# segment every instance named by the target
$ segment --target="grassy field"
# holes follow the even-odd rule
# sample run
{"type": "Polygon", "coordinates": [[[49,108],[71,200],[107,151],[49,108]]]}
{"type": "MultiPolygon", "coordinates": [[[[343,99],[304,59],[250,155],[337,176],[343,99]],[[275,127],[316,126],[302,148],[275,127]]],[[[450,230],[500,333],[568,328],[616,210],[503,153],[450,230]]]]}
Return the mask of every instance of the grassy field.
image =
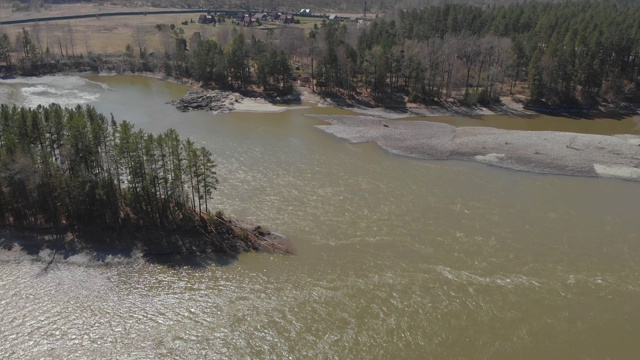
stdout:
{"type": "MultiPolygon", "coordinates": [[[[44,51],[48,47],[54,53],[60,52],[60,46],[66,51],[85,54],[89,52],[100,53],[122,52],[128,43],[136,49],[140,43],[150,52],[164,51],[163,43],[167,41],[155,27],[156,24],[174,24],[184,30],[184,38],[189,39],[196,32],[200,32],[205,37],[225,41],[234,30],[230,22],[214,27],[190,22],[197,19],[199,14],[176,14],[164,15],[150,14],[145,16],[133,16],[99,17],[83,19],[34,23],[10,25],[2,25],[0,31],[8,34],[13,42],[18,33],[25,27],[44,51]],[[187,21],[189,25],[182,25],[182,21],[187,21]]],[[[148,7],[127,7],[92,4],[50,5],[38,11],[26,12],[13,12],[11,3],[0,0],[0,20],[11,20],[58,16],[129,11],[153,11],[159,9],[148,7]]],[[[322,19],[297,17],[301,24],[284,26],[281,22],[265,22],[262,26],[249,29],[239,26],[235,26],[236,31],[241,31],[250,36],[254,34],[259,38],[263,37],[267,29],[278,29],[295,28],[310,31],[316,23],[320,25],[322,19]]],[[[338,14],[342,16],[356,17],[361,14],[338,14]]]]}
{"type": "Polygon", "coordinates": [[[23,12],[25,11],[13,11],[12,8],[11,3],[2,3],[0,6],[0,20],[13,20],[34,18],[41,17],[49,17],[69,15],[75,15],[99,13],[109,13],[125,11],[142,11],[165,10],[171,10],[169,9],[161,9],[149,7],[129,7],[113,6],[93,4],[74,4],[52,5],[37,11],[23,12]]]}
{"type": "Polygon", "coordinates": [[[285,25],[276,22],[266,23],[261,27],[245,28],[241,26],[233,26],[229,20],[223,24],[215,26],[191,23],[191,20],[197,21],[198,14],[174,14],[166,15],[128,16],[117,17],[82,19],[66,21],[10,25],[4,25],[0,31],[9,34],[12,40],[24,28],[30,32],[34,39],[45,50],[47,46],[54,52],[59,52],[60,45],[70,51],[72,45],[75,54],[91,52],[102,53],[122,52],[128,42],[136,49],[139,43],[146,47],[149,52],[163,51],[163,35],[155,28],[155,24],[174,24],[184,30],[184,36],[187,40],[196,32],[200,32],[204,37],[217,39],[217,33],[227,33],[221,38],[228,38],[228,34],[233,33],[233,28],[248,35],[255,34],[259,39],[267,28],[302,28],[308,31],[312,28],[314,23],[321,23],[316,19],[303,19],[300,25],[285,25]],[[182,21],[187,21],[189,25],[182,25],[182,21]]]}

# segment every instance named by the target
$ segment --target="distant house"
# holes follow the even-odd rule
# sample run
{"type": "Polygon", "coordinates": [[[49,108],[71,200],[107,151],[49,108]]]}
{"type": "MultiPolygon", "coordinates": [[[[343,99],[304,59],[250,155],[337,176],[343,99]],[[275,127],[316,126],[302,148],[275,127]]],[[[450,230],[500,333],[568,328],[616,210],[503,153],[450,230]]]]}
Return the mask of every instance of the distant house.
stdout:
{"type": "Polygon", "coordinates": [[[256,16],[250,16],[249,14],[245,14],[245,15],[242,22],[243,22],[243,25],[247,27],[253,26],[255,24],[260,25],[260,17],[256,16]]]}
{"type": "Polygon", "coordinates": [[[215,18],[215,16],[210,13],[206,14],[203,14],[199,16],[198,21],[199,24],[216,24],[217,22],[215,18]]]}
{"type": "Polygon", "coordinates": [[[311,15],[311,10],[309,9],[301,9],[300,12],[301,15],[311,15]]]}
{"type": "Polygon", "coordinates": [[[245,27],[249,27],[253,25],[252,17],[247,14],[246,13],[243,19],[243,24],[245,27]]]}
{"type": "Polygon", "coordinates": [[[277,21],[281,20],[282,14],[282,13],[273,11],[275,12],[273,12],[269,14],[272,20],[277,21]]]}
{"type": "Polygon", "coordinates": [[[332,14],[334,15],[330,15],[329,18],[330,21],[340,21],[341,19],[338,15],[332,14]]]}
{"type": "Polygon", "coordinates": [[[295,19],[293,15],[287,15],[285,16],[284,17],[284,21],[283,19],[284,24],[291,24],[295,22],[295,19]]]}
{"type": "Polygon", "coordinates": [[[270,17],[268,13],[264,13],[260,15],[260,21],[268,21],[270,17]]]}

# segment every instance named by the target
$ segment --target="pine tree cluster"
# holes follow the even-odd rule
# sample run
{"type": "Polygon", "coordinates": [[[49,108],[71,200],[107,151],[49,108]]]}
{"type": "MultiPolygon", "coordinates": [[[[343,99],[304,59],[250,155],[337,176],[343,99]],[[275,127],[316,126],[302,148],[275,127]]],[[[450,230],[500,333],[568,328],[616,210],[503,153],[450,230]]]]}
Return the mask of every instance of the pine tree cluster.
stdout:
{"type": "Polygon", "coordinates": [[[119,229],[130,227],[169,230],[179,228],[197,218],[197,214],[209,211],[209,200],[218,183],[215,170],[216,166],[210,151],[203,147],[198,148],[191,139],[182,139],[173,128],[157,136],[137,129],[129,121],[117,122],[111,117],[110,121],[91,106],[70,108],[63,108],[56,104],[34,108],[3,105],[0,108],[0,218],[4,225],[19,225],[60,228],[71,226],[97,226],[119,229]]]}

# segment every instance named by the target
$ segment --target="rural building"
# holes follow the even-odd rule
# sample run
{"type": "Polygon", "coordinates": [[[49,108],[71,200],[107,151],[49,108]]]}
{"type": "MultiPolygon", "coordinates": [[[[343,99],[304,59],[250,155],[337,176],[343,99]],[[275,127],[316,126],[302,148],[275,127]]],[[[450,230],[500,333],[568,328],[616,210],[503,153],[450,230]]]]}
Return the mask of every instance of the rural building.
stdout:
{"type": "Polygon", "coordinates": [[[275,12],[270,13],[270,16],[272,20],[277,21],[281,20],[282,16],[282,13],[273,11],[275,12]]]}
{"type": "Polygon", "coordinates": [[[249,27],[254,25],[255,24],[260,25],[260,18],[257,16],[250,16],[249,14],[245,14],[245,15],[242,22],[244,26],[249,27]]]}
{"type": "Polygon", "coordinates": [[[217,22],[215,18],[215,16],[210,13],[206,14],[203,14],[199,16],[198,21],[199,24],[214,24],[214,26],[217,22]]]}
{"type": "Polygon", "coordinates": [[[283,22],[286,24],[290,24],[294,23],[295,19],[293,15],[285,15],[284,18],[283,22]]]}
{"type": "Polygon", "coordinates": [[[311,15],[311,10],[309,9],[301,9],[300,12],[301,15],[311,15]]]}
{"type": "Polygon", "coordinates": [[[249,13],[238,13],[236,16],[236,20],[239,22],[243,22],[245,18],[245,17],[249,16],[250,18],[251,14],[249,13]]]}

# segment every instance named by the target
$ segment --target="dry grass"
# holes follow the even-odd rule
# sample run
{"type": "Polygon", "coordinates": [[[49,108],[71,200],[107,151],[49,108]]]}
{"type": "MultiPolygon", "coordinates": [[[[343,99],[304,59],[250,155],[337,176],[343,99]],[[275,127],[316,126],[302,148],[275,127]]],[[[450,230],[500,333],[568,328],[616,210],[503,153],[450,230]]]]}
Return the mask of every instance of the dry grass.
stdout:
{"type": "Polygon", "coordinates": [[[138,42],[143,42],[148,51],[152,52],[163,50],[162,37],[155,27],[156,24],[173,24],[184,29],[185,33],[185,38],[189,39],[195,31],[215,33],[216,28],[195,23],[187,25],[181,25],[182,21],[197,20],[197,14],[173,14],[166,15],[129,16],[88,19],[81,19],[69,21],[36,23],[30,24],[7,25],[3,27],[3,32],[9,33],[13,40],[17,33],[21,31],[24,26],[34,37],[38,37],[42,48],[48,47],[55,52],[59,52],[59,41],[70,47],[72,42],[75,54],[91,52],[104,53],[124,51],[126,44],[130,43],[135,49],[138,42]]]}
{"type": "Polygon", "coordinates": [[[73,15],[77,15],[97,13],[109,13],[125,11],[143,11],[172,10],[170,9],[161,9],[150,7],[127,7],[92,4],[73,4],[55,5],[37,12],[14,12],[10,3],[9,4],[0,4],[0,20],[13,20],[34,18],[41,17],[47,17],[73,15]]]}
{"type": "MultiPolygon", "coordinates": [[[[155,24],[174,24],[184,30],[184,36],[187,40],[196,32],[200,32],[203,37],[217,39],[218,32],[227,33],[223,37],[228,39],[234,28],[230,20],[217,26],[190,23],[190,19],[197,20],[198,14],[171,14],[165,15],[130,16],[84,19],[24,24],[4,25],[1,31],[9,34],[12,39],[25,27],[44,50],[47,46],[55,53],[59,53],[60,43],[71,52],[72,44],[74,54],[123,52],[128,42],[136,50],[139,42],[143,43],[149,52],[164,51],[162,34],[155,28],[155,24]],[[189,25],[182,25],[182,21],[188,21],[189,25]]],[[[278,22],[264,23],[262,28],[247,28],[237,25],[235,29],[249,35],[253,32],[260,38],[260,34],[268,28],[301,28],[307,31],[313,28],[314,23],[321,23],[317,19],[309,20],[297,25],[284,25],[278,22]]]]}

